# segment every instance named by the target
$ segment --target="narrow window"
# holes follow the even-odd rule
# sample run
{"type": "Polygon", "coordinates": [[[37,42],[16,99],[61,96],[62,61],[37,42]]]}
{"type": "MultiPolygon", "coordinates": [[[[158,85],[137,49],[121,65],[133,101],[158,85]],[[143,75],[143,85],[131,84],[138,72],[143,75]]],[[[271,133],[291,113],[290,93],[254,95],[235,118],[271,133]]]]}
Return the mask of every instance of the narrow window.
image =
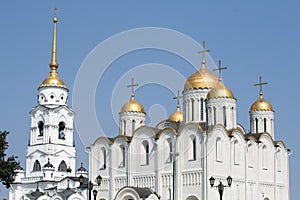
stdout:
{"type": "Polygon", "coordinates": [[[169,150],[168,154],[169,152],[168,158],[168,162],[172,162],[173,158],[172,160],[173,156],[172,153],[173,155],[172,145],[172,141],[170,137],[167,141],[169,149],[169,150]]]}
{"type": "Polygon", "coordinates": [[[227,126],[227,122],[226,113],[226,108],[227,107],[223,106],[223,121],[225,128],[227,126]]]}
{"type": "Polygon", "coordinates": [[[135,122],[136,124],[135,120],[132,120],[132,134],[134,132],[135,128],[135,122]]]}
{"type": "Polygon", "coordinates": [[[240,150],[238,141],[235,141],[234,144],[234,163],[235,165],[239,165],[240,163],[240,150]]]}
{"type": "Polygon", "coordinates": [[[200,101],[201,105],[201,112],[200,110],[201,114],[201,121],[205,120],[204,119],[204,101],[202,97],[201,99],[201,103],[200,101]]]}
{"type": "Polygon", "coordinates": [[[124,150],[126,150],[124,146],[122,145],[119,147],[121,148],[122,158],[121,165],[119,166],[124,167],[125,167],[126,158],[125,155],[126,151],[124,150]]]}
{"type": "Polygon", "coordinates": [[[221,138],[217,138],[216,143],[216,161],[218,162],[222,162],[223,158],[222,160],[222,142],[221,138]]]}
{"type": "Polygon", "coordinates": [[[59,126],[59,130],[58,131],[59,135],[59,139],[65,139],[65,123],[64,122],[60,122],[58,126],[59,126]]]}
{"type": "Polygon", "coordinates": [[[248,167],[251,168],[253,167],[253,146],[254,145],[250,144],[248,146],[248,167]]]}
{"type": "Polygon", "coordinates": [[[192,99],[192,121],[194,121],[194,99],[192,99]]]}
{"type": "Polygon", "coordinates": [[[39,136],[43,136],[44,130],[44,123],[41,121],[39,121],[38,124],[39,136]]]}
{"type": "Polygon", "coordinates": [[[99,163],[103,165],[100,167],[100,170],[102,170],[106,169],[106,159],[107,161],[106,156],[107,156],[106,153],[107,155],[106,150],[103,146],[101,149],[102,159],[101,161],[103,162],[99,163]]]}
{"type": "Polygon", "coordinates": [[[267,165],[268,161],[267,163],[267,148],[265,144],[262,149],[262,168],[265,170],[267,170],[268,166],[267,165]]]}
{"type": "Polygon", "coordinates": [[[267,132],[267,121],[265,117],[264,120],[264,132],[267,132]]]}
{"type": "Polygon", "coordinates": [[[214,126],[216,123],[216,109],[217,108],[213,107],[213,112],[214,122],[214,126]]]}
{"type": "Polygon", "coordinates": [[[41,171],[41,166],[38,160],[37,159],[34,163],[33,167],[33,171],[41,171]]]}
{"type": "Polygon", "coordinates": [[[281,172],[282,170],[282,162],[281,151],[279,150],[276,155],[277,163],[277,172],[281,172]]]}
{"type": "Polygon", "coordinates": [[[126,136],[126,121],[124,119],[124,136],[126,136]]]}
{"type": "Polygon", "coordinates": [[[141,165],[148,165],[149,163],[149,143],[147,141],[143,141],[141,145],[141,165]]]}
{"type": "Polygon", "coordinates": [[[59,163],[58,171],[62,172],[66,172],[67,170],[67,166],[65,162],[66,161],[61,161],[60,165],[59,163]]]}
{"type": "Polygon", "coordinates": [[[196,138],[195,136],[191,136],[189,140],[190,140],[188,145],[189,147],[189,160],[191,161],[196,160],[196,138]]]}
{"type": "Polygon", "coordinates": [[[256,117],[255,120],[256,133],[258,133],[258,119],[256,117]]]}

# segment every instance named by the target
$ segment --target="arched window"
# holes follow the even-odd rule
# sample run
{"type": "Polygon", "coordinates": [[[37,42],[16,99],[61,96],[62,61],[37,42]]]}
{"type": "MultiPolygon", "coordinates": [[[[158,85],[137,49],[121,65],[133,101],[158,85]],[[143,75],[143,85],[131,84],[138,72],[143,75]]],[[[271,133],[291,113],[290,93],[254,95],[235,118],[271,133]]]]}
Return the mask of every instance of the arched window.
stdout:
{"type": "Polygon", "coordinates": [[[65,123],[64,122],[60,122],[58,126],[59,126],[58,132],[59,136],[59,139],[65,139],[65,123]]]}
{"type": "Polygon", "coordinates": [[[61,161],[60,165],[59,163],[58,171],[65,172],[67,171],[67,166],[65,162],[66,161],[61,161]]]}
{"type": "Polygon", "coordinates": [[[222,155],[223,157],[222,153],[223,149],[222,151],[222,141],[220,137],[218,137],[216,141],[216,161],[218,162],[222,162],[223,158],[222,155]]]}
{"type": "Polygon", "coordinates": [[[202,97],[201,99],[201,103],[200,101],[201,105],[201,112],[200,110],[201,114],[200,113],[201,117],[200,115],[201,118],[201,121],[204,120],[204,101],[202,97]]]}
{"type": "Polygon", "coordinates": [[[39,136],[43,136],[44,130],[44,123],[41,121],[39,121],[38,124],[39,136]]]}
{"type": "Polygon", "coordinates": [[[194,135],[190,137],[189,140],[190,140],[188,146],[189,144],[189,159],[190,161],[195,160],[196,160],[196,138],[194,135]]]}
{"type": "Polygon", "coordinates": [[[37,159],[34,163],[33,167],[33,171],[41,171],[41,166],[39,161],[37,159]]]}
{"type": "Polygon", "coordinates": [[[265,144],[262,148],[262,168],[265,170],[269,169],[268,168],[267,163],[268,165],[267,158],[267,147],[265,144]]]}
{"type": "Polygon", "coordinates": [[[258,133],[258,120],[259,119],[255,118],[255,123],[256,133],[258,133]]]}
{"type": "Polygon", "coordinates": [[[149,163],[149,143],[147,141],[143,141],[141,147],[141,165],[148,165],[149,163]]]}
{"type": "Polygon", "coordinates": [[[264,118],[264,132],[267,132],[267,120],[268,119],[264,118]]]}
{"type": "Polygon", "coordinates": [[[121,151],[121,156],[122,154],[121,160],[122,158],[121,162],[120,167],[125,167],[126,159],[126,150],[124,146],[125,145],[121,145],[120,147],[121,151]]]}
{"type": "Polygon", "coordinates": [[[223,123],[226,128],[227,125],[226,112],[226,108],[227,107],[223,106],[223,123]]]}
{"type": "Polygon", "coordinates": [[[136,124],[135,120],[132,120],[132,134],[134,132],[135,128],[135,122],[136,124]]]}
{"type": "Polygon", "coordinates": [[[281,172],[282,170],[282,163],[281,150],[279,150],[276,154],[277,167],[275,168],[277,168],[277,172],[281,172]]]}
{"type": "Polygon", "coordinates": [[[169,150],[168,153],[168,157],[167,162],[172,162],[173,158],[172,160],[173,156],[173,154],[172,156],[173,152],[172,148],[173,150],[172,144],[172,140],[173,139],[169,138],[167,140],[167,145],[169,149],[167,150],[169,150]]]}
{"type": "Polygon", "coordinates": [[[234,163],[235,165],[239,165],[240,163],[240,153],[239,142],[236,140],[234,143],[234,163]]]}
{"type": "Polygon", "coordinates": [[[100,170],[105,170],[106,168],[106,163],[107,157],[106,159],[107,155],[106,150],[103,146],[101,149],[101,152],[102,156],[101,154],[102,159],[100,158],[102,162],[99,164],[102,164],[102,167],[101,165],[100,170]]]}

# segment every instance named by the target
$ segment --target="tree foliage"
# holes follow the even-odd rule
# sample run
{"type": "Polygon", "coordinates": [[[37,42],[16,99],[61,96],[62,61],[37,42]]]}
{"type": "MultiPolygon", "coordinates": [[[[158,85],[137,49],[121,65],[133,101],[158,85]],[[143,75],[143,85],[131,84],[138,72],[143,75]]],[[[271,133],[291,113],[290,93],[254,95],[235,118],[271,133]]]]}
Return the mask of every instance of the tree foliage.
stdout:
{"type": "Polygon", "coordinates": [[[9,133],[10,132],[4,131],[0,131],[0,182],[1,180],[2,184],[6,186],[6,188],[9,188],[11,183],[14,181],[14,178],[16,174],[15,170],[18,168],[19,168],[19,164],[16,160],[17,156],[12,155],[8,157],[6,154],[6,150],[7,150],[9,146],[7,141],[6,138],[9,133]]]}

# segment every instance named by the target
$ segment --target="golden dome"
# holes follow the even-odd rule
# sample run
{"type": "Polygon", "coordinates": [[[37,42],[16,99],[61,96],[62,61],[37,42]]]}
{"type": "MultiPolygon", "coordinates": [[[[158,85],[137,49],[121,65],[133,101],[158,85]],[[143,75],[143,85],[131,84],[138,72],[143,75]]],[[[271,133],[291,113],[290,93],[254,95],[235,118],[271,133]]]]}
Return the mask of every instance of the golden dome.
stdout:
{"type": "Polygon", "coordinates": [[[196,72],[189,77],[186,82],[184,88],[184,90],[197,89],[213,88],[216,83],[217,83],[218,79],[213,73],[206,69],[206,68],[203,64],[202,67],[196,72]]]}
{"type": "Polygon", "coordinates": [[[181,111],[180,112],[180,107],[178,104],[176,111],[173,113],[172,113],[168,119],[168,121],[177,122],[182,122],[183,120],[183,115],[181,111]]]}
{"type": "Polygon", "coordinates": [[[262,97],[262,95],[260,95],[259,99],[256,100],[252,105],[250,109],[250,111],[274,111],[271,104],[262,97]]]}
{"type": "Polygon", "coordinates": [[[212,90],[208,93],[207,98],[207,99],[214,98],[228,98],[235,99],[233,92],[223,84],[221,80],[219,80],[217,84],[216,83],[212,90]]]}
{"type": "Polygon", "coordinates": [[[63,80],[56,75],[51,75],[51,72],[50,75],[45,79],[44,80],[39,86],[39,88],[44,87],[52,86],[56,87],[60,87],[64,88],[68,90],[68,89],[67,85],[63,82],[63,80]]]}
{"type": "Polygon", "coordinates": [[[138,102],[134,99],[134,93],[133,95],[132,93],[131,98],[128,102],[123,105],[120,112],[135,112],[142,113],[146,114],[144,110],[144,107],[138,102]]]}

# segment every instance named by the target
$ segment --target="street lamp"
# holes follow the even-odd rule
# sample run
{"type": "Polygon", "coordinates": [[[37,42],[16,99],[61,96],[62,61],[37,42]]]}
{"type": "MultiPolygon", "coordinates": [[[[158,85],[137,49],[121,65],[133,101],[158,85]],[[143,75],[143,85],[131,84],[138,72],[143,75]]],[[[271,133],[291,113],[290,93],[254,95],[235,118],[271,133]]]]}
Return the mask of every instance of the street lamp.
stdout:
{"type": "MultiPolygon", "coordinates": [[[[96,200],[96,198],[98,191],[96,190],[94,190],[93,189],[94,184],[87,178],[86,178],[81,175],[79,176],[79,180],[81,187],[83,184],[85,179],[87,179],[87,188],[89,192],[88,195],[89,198],[87,199],[91,200],[91,199],[92,193],[91,195],[92,189],[93,191],[94,199],[95,200],[96,200]]],[[[96,178],[97,186],[99,187],[101,185],[102,179],[101,175],[98,175],[96,178]]]]}
{"type": "Polygon", "coordinates": [[[232,181],[232,177],[230,176],[228,176],[226,180],[227,180],[227,184],[229,185],[225,186],[227,185],[222,185],[224,184],[220,181],[218,185],[216,186],[214,186],[215,180],[214,176],[213,178],[212,176],[209,180],[211,187],[215,187],[219,189],[218,190],[220,196],[220,200],[222,200],[223,192],[225,187],[231,187],[232,181]]]}

